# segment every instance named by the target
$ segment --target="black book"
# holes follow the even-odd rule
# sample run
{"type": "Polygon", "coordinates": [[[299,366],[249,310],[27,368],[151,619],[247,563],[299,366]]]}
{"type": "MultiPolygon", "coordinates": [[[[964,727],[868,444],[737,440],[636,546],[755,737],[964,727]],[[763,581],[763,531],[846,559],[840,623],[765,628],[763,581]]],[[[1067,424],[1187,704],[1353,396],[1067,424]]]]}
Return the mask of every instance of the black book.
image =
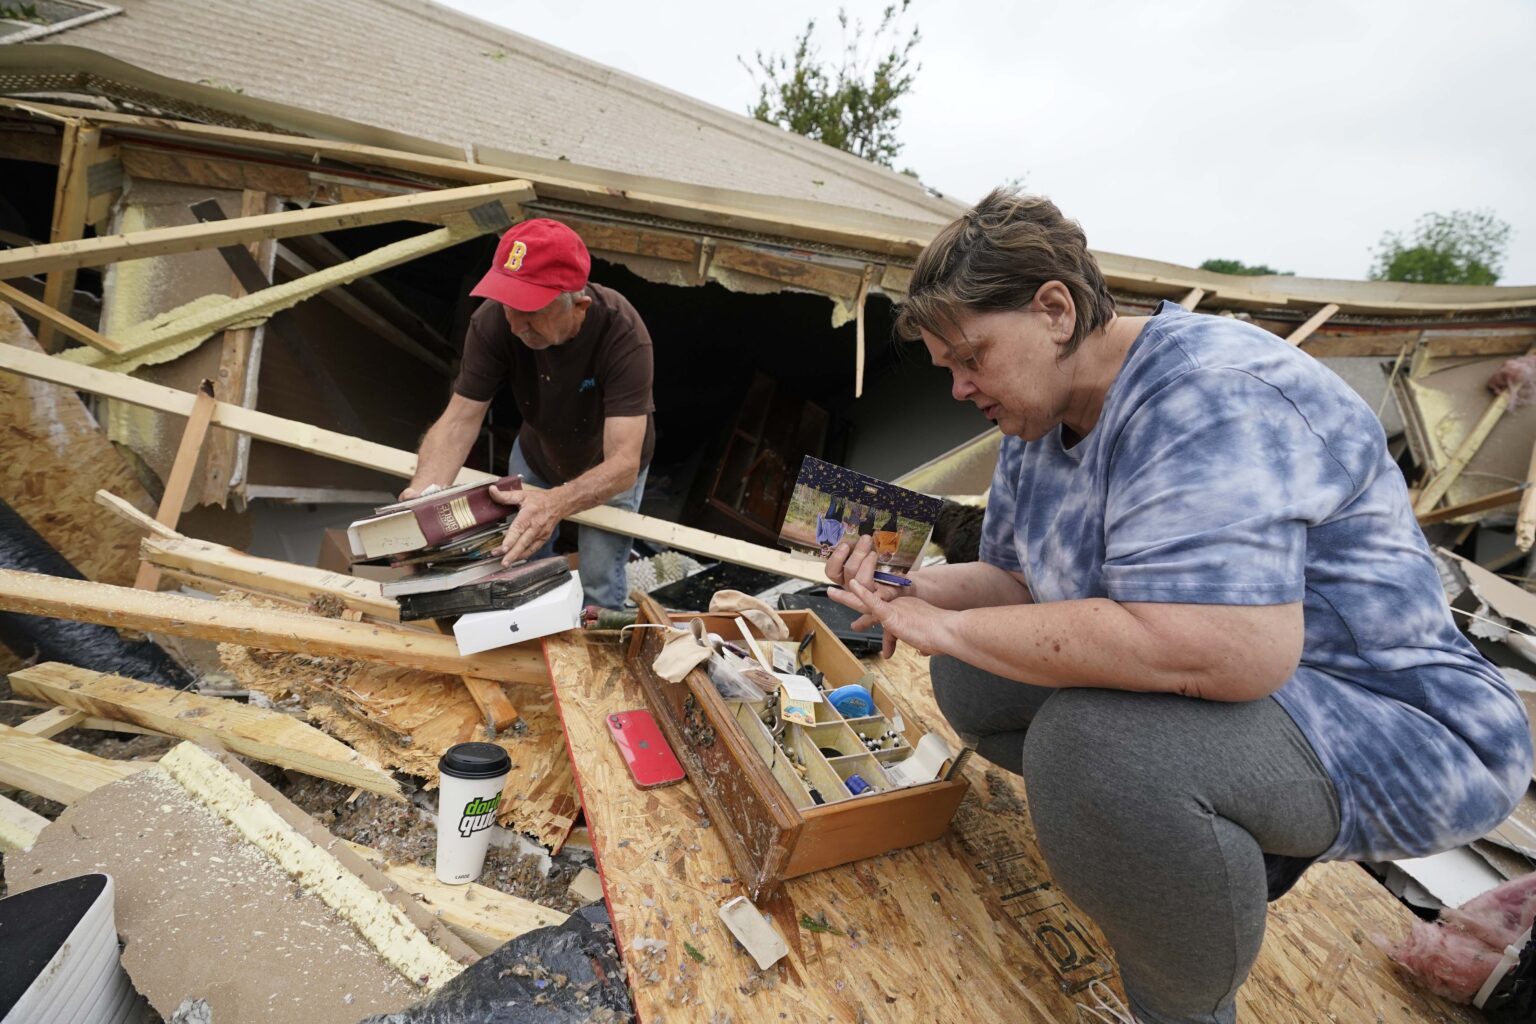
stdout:
{"type": "Polygon", "coordinates": [[[398,599],[401,621],[453,616],[482,611],[516,608],[563,585],[570,576],[570,567],[566,559],[557,556],[517,565],[493,574],[476,582],[445,591],[400,595],[398,599]]]}

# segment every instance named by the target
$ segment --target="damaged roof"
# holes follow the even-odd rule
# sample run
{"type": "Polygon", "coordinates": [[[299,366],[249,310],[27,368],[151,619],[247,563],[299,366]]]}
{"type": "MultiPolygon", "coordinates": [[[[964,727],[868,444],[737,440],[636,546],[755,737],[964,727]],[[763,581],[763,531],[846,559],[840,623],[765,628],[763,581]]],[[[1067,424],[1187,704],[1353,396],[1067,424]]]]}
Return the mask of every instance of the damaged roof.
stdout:
{"type": "Polygon", "coordinates": [[[48,33],[21,45],[84,47],[161,75],[328,115],[454,147],[470,155],[488,149],[692,184],[824,203],[930,223],[945,223],[965,207],[930,193],[915,179],[738,113],[726,110],[426,0],[335,0],[322,6],[291,0],[251,4],[238,0],[118,0],[121,13],[48,33]]]}

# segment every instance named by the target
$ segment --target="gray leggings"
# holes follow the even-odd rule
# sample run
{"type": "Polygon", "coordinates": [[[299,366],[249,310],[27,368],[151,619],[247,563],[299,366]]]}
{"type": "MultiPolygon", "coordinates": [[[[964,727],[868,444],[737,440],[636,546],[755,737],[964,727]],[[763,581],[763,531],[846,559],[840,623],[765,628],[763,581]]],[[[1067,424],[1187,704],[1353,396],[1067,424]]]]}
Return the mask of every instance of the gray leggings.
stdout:
{"type": "Polygon", "coordinates": [[[1132,1011],[1146,1024],[1231,1024],[1236,1018],[1235,997],[1261,947],[1271,878],[1277,866],[1304,864],[1330,847],[1339,830],[1339,809],[1332,782],[1305,738],[1273,697],[1239,704],[1105,689],[1048,689],[1004,679],[949,657],[934,657],[931,672],[938,705],[962,739],[983,758],[1024,777],[1037,839],[1057,884],[1096,921],[1115,950],[1132,1011]]]}

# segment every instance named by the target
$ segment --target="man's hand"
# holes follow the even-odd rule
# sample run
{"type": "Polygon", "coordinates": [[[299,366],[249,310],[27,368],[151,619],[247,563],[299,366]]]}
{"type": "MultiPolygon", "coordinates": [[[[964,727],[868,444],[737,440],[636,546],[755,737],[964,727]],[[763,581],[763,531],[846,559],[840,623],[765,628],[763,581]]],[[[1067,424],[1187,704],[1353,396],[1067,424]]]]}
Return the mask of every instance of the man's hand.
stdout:
{"type": "MultiPolygon", "coordinates": [[[[894,653],[897,641],[905,642],[922,654],[952,653],[953,623],[959,613],[936,607],[916,597],[899,596],[887,597],[858,579],[849,579],[846,590],[829,590],[828,595],[832,600],[863,614],[853,624],[855,629],[866,629],[878,623],[884,630],[883,657],[890,658],[894,653]]],[[[898,589],[881,587],[882,591],[898,589]]]]}
{"type": "Polygon", "coordinates": [[[502,542],[491,554],[503,554],[502,565],[508,566],[525,559],[545,544],[557,528],[562,518],[568,513],[559,497],[552,490],[539,491],[516,488],[505,490],[492,487],[489,492],[494,501],[520,509],[512,521],[502,542]]]}
{"type": "Polygon", "coordinates": [[[421,490],[414,487],[408,487],[400,492],[397,500],[402,502],[407,501],[420,496],[421,490]]]}

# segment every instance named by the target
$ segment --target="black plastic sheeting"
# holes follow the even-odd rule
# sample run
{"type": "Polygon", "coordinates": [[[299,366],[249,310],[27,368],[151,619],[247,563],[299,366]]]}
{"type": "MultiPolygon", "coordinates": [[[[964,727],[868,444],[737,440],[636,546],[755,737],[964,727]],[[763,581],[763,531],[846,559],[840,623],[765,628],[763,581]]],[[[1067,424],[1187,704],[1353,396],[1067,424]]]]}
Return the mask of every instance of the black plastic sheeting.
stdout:
{"type": "Polygon", "coordinates": [[[563,924],[535,930],[507,942],[415,1006],[396,1013],[368,1017],[359,1024],[619,1024],[635,1019],[605,909],[600,903],[574,914],[563,924]]]}
{"type": "Polygon", "coordinates": [[[1519,961],[1511,968],[1484,1004],[1484,1014],[1489,1024],[1529,1024],[1536,1019],[1536,935],[1526,943],[1519,961]]]}
{"type": "MultiPolygon", "coordinates": [[[[126,641],[115,629],[105,626],[0,611],[0,641],[21,659],[35,662],[54,661],[176,688],[189,687],[193,680],[163,649],[148,641],[126,641]]],[[[84,579],[80,573],[4,501],[0,501],[0,567],[75,579],[84,579]]]]}

